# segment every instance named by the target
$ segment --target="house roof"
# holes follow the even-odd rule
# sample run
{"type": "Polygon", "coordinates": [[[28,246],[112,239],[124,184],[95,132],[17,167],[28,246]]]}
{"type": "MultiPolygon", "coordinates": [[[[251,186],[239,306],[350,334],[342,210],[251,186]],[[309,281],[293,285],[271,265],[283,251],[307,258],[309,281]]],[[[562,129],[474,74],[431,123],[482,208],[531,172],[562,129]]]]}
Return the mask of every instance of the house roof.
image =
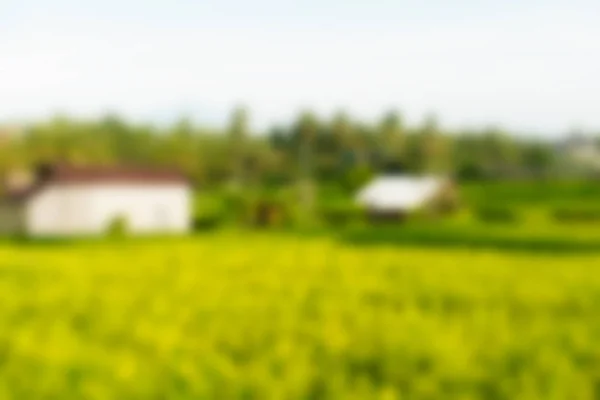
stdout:
{"type": "Polygon", "coordinates": [[[27,199],[43,188],[51,184],[68,185],[113,184],[127,184],[131,185],[146,184],[171,184],[175,183],[188,184],[188,179],[181,173],[175,170],[167,169],[132,167],[78,166],[60,165],[44,166],[37,167],[36,177],[33,183],[27,187],[7,191],[6,199],[10,201],[19,201],[27,199]]]}
{"type": "Polygon", "coordinates": [[[43,167],[38,172],[46,182],[70,184],[111,183],[130,183],[134,184],[141,183],[187,183],[187,178],[179,172],[171,169],[145,168],[139,167],[118,167],[92,166],[76,167],[59,165],[61,166],[43,167]]]}
{"type": "Polygon", "coordinates": [[[375,179],[359,192],[357,199],[358,203],[368,207],[382,211],[409,211],[417,209],[437,194],[437,193],[447,181],[443,178],[435,177],[423,177],[404,175],[394,175],[390,176],[385,176],[375,179]]]}

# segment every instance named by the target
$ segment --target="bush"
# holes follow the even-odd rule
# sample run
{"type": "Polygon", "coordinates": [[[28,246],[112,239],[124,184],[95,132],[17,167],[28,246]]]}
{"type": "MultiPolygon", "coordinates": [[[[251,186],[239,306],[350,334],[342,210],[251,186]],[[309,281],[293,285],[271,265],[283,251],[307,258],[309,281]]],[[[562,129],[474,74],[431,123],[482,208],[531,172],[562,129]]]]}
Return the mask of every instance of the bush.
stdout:
{"type": "Polygon", "coordinates": [[[355,192],[361,188],[369,182],[373,177],[373,172],[370,167],[362,165],[351,168],[343,178],[343,184],[346,190],[351,192],[355,192]]]}
{"type": "Polygon", "coordinates": [[[225,219],[221,214],[217,213],[207,214],[209,213],[197,216],[193,219],[193,227],[194,231],[202,231],[215,229],[223,224],[225,219]]]}
{"type": "Polygon", "coordinates": [[[128,233],[129,229],[129,225],[126,217],[122,216],[119,216],[112,219],[109,224],[107,228],[107,235],[111,237],[123,237],[128,233]]]}
{"type": "Polygon", "coordinates": [[[550,253],[589,252],[600,252],[600,241],[596,238],[585,240],[562,233],[539,233],[527,235],[515,235],[514,229],[488,229],[484,227],[445,226],[438,224],[408,224],[401,227],[368,227],[349,230],[341,234],[340,238],[351,245],[375,245],[416,246],[436,248],[457,248],[490,249],[505,251],[546,252],[550,253]]]}
{"type": "Polygon", "coordinates": [[[516,222],[520,219],[518,214],[513,208],[494,206],[496,207],[483,207],[479,208],[476,212],[477,217],[482,221],[490,223],[512,223],[516,222]]]}
{"type": "Polygon", "coordinates": [[[362,220],[365,213],[363,209],[354,205],[331,205],[320,207],[319,215],[328,225],[336,227],[346,226],[354,222],[362,220]]]}
{"type": "Polygon", "coordinates": [[[199,231],[210,230],[222,225],[226,222],[228,214],[227,209],[227,197],[221,193],[217,192],[207,192],[198,195],[195,200],[193,226],[194,231],[199,231]]]}
{"type": "Polygon", "coordinates": [[[254,202],[256,203],[252,206],[251,215],[251,221],[253,225],[263,227],[283,227],[289,225],[292,219],[290,208],[286,203],[286,202],[274,199],[264,198],[254,202]]]}
{"type": "Polygon", "coordinates": [[[575,222],[600,222],[600,208],[571,207],[561,207],[563,208],[558,208],[553,211],[553,216],[555,220],[562,223],[575,222]]]}
{"type": "Polygon", "coordinates": [[[467,203],[479,206],[488,206],[492,203],[503,207],[507,205],[546,205],[550,203],[557,205],[563,205],[567,203],[588,203],[593,204],[600,201],[600,186],[595,182],[581,182],[559,181],[552,180],[548,181],[536,181],[524,180],[522,181],[510,181],[471,183],[462,183],[461,188],[462,195],[467,203]]]}
{"type": "Polygon", "coordinates": [[[240,190],[230,190],[223,193],[220,207],[224,210],[223,214],[227,214],[229,219],[236,223],[242,223],[246,222],[251,214],[251,210],[252,206],[248,194],[243,192],[240,190]]]}

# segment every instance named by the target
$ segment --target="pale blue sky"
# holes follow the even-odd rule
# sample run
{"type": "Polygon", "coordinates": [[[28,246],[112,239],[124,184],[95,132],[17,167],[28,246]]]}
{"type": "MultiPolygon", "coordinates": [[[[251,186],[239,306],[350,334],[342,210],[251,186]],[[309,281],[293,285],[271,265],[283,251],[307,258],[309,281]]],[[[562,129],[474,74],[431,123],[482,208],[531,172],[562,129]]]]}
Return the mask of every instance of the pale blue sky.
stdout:
{"type": "Polygon", "coordinates": [[[186,114],[206,123],[222,123],[229,109],[239,101],[250,105],[256,127],[290,119],[299,109],[310,108],[325,117],[342,108],[370,121],[391,107],[403,110],[409,122],[418,122],[427,113],[436,112],[444,124],[452,127],[497,124],[516,131],[555,135],[574,127],[600,131],[600,45],[600,2],[583,0],[508,1],[462,0],[387,1],[311,0],[307,1],[239,0],[201,1],[103,0],[1,0],[0,5],[0,119],[40,118],[59,111],[81,116],[97,116],[111,109],[133,119],[159,121],[186,114]]]}

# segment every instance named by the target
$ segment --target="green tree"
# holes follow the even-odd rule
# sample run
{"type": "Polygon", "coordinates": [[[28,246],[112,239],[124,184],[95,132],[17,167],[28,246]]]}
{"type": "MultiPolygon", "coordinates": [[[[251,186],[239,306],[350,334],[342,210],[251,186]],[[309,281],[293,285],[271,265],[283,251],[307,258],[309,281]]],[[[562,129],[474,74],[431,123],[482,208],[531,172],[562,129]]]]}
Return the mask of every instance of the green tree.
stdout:
{"type": "Polygon", "coordinates": [[[228,130],[228,134],[230,150],[230,158],[232,174],[231,179],[232,181],[238,188],[243,189],[246,183],[245,165],[247,154],[246,150],[248,131],[248,112],[246,108],[242,106],[238,106],[233,112],[231,116],[228,130]]]}
{"type": "Polygon", "coordinates": [[[548,146],[541,143],[534,143],[529,145],[525,146],[523,153],[523,162],[525,167],[530,174],[536,177],[541,177],[546,175],[551,171],[555,164],[556,158],[555,152],[548,146]]]}
{"type": "Polygon", "coordinates": [[[403,163],[405,156],[404,152],[405,148],[405,135],[402,117],[399,112],[391,111],[384,116],[379,126],[379,151],[383,159],[384,167],[387,168],[393,165],[399,165],[403,163]]]}
{"type": "Polygon", "coordinates": [[[315,190],[313,182],[313,144],[318,131],[319,125],[317,118],[312,112],[304,112],[297,121],[295,132],[299,143],[299,170],[300,202],[305,212],[309,214],[313,211],[315,195],[315,190]]]}
{"type": "Polygon", "coordinates": [[[423,158],[421,168],[423,172],[432,173],[447,173],[450,168],[450,157],[449,144],[446,137],[442,133],[437,117],[434,115],[428,115],[419,131],[420,146],[422,146],[421,153],[423,158]]]}

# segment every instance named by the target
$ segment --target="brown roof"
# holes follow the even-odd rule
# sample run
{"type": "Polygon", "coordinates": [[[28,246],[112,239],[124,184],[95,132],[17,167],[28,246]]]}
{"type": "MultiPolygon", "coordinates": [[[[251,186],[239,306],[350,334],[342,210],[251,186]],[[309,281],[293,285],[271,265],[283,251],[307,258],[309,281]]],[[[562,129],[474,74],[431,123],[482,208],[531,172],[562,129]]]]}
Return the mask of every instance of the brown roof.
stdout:
{"type": "Polygon", "coordinates": [[[77,185],[86,184],[96,184],[105,183],[128,184],[134,185],[139,184],[160,184],[181,183],[185,184],[189,183],[188,179],[181,173],[172,169],[133,167],[78,166],[58,165],[49,166],[45,165],[37,168],[36,178],[35,183],[26,188],[6,193],[7,200],[17,201],[24,200],[49,184],[77,185]]]}
{"type": "Polygon", "coordinates": [[[106,183],[130,183],[134,184],[141,183],[187,183],[187,178],[182,174],[176,170],[168,169],[133,167],[102,167],[87,166],[83,167],[63,166],[52,166],[39,169],[43,179],[47,182],[71,184],[106,183]]]}

